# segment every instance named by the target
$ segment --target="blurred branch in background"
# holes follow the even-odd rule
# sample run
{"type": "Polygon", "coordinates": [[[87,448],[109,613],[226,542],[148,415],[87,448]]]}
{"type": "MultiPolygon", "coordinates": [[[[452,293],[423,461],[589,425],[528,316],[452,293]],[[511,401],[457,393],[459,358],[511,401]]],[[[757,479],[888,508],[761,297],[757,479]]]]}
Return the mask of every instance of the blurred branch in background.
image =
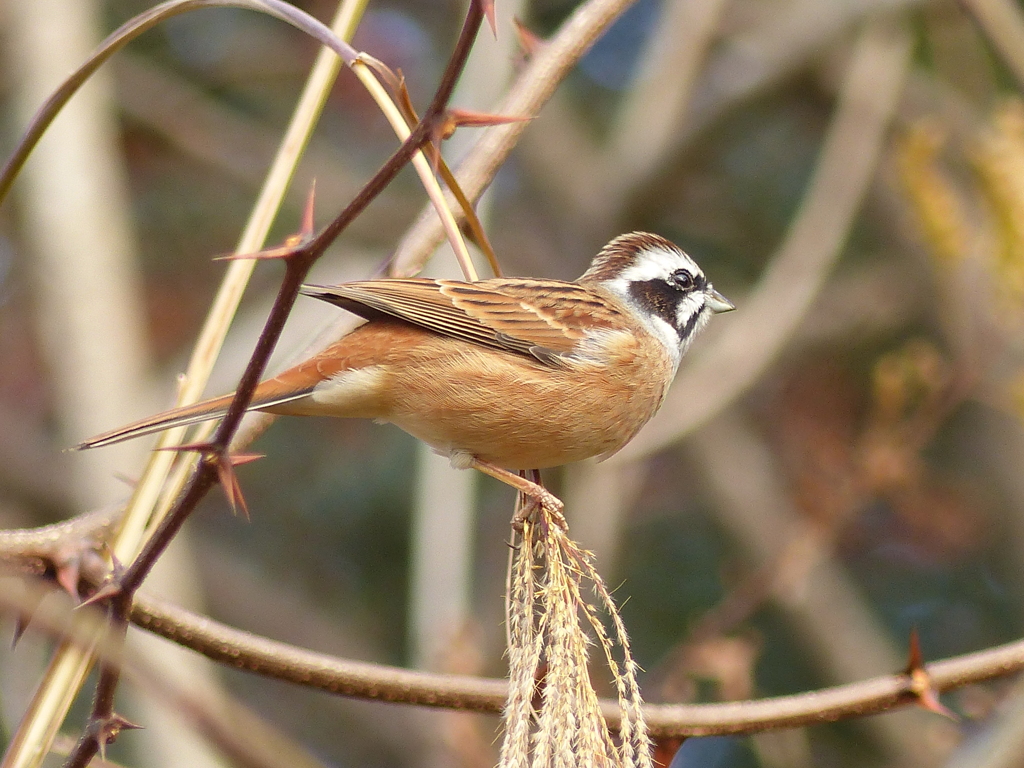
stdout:
{"type": "Polygon", "coordinates": [[[888,18],[868,22],[852,54],[835,115],[823,145],[815,172],[785,239],[767,267],[754,292],[743,301],[743,316],[723,330],[706,351],[684,370],[673,387],[660,414],[612,462],[634,461],[674,442],[717,413],[758,379],[796,332],[844,247],[862,200],[873,177],[909,63],[910,37],[901,24],[888,18]]]}
{"type": "Polygon", "coordinates": [[[666,158],[675,148],[679,129],[688,123],[687,114],[695,84],[701,75],[707,53],[716,37],[725,0],[672,0],[665,4],[642,54],[632,85],[618,108],[606,151],[599,154],[601,165],[587,189],[600,191],[601,197],[591,202],[588,213],[597,222],[621,219],[624,202],[631,197],[636,187],[657,174],[666,158]]]}
{"type": "MultiPolygon", "coordinates": [[[[530,130],[492,189],[499,212],[488,225],[511,272],[566,276],[610,234],[640,226],[679,238],[741,310],[711,332],[685,363],[661,422],[609,463],[571,469],[566,476],[573,535],[598,551],[601,572],[625,575],[634,646],[670,701],[740,698],[814,688],[828,680],[891,673],[848,686],[749,703],[648,708],[657,733],[724,733],[845,718],[909,701],[902,646],[907,626],[918,625],[927,656],[952,656],[1020,636],[1024,603],[1015,578],[1024,559],[1019,278],[1021,121],[1005,98],[1020,78],[1014,40],[1022,36],[1018,7],[1008,0],[791,0],[642,1],[606,41],[621,84],[600,83],[588,58],[533,122],[486,129],[463,163],[472,195],[485,187],[523,130],[530,130]],[[805,383],[852,391],[813,403],[805,383]],[[902,130],[898,142],[885,139],[891,121],[902,130]],[[902,21],[913,23],[914,60],[902,21]],[[690,434],[686,452],[664,451],[690,434]]],[[[454,551],[419,542],[450,574],[447,588],[411,572],[407,542],[411,449],[388,430],[355,424],[287,424],[264,437],[271,459],[239,474],[259,506],[249,527],[214,513],[189,522],[203,532],[201,576],[214,587],[213,615],[248,629],[341,656],[400,664],[414,634],[442,650],[447,669],[497,676],[506,499],[484,486],[483,502],[503,510],[449,530],[457,489],[434,473],[435,530],[454,551]],[[468,618],[479,628],[449,645],[426,624],[447,624],[441,613],[468,618]]],[[[270,126],[291,107],[307,48],[276,28],[245,26],[227,12],[177,32],[157,32],[114,64],[123,99],[128,164],[145,251],[146,299],[164,307],[147,321],[167,352],[180,348],[199,321],[188,307],[205,297],[206,255],[223,251],[275,142],[270,126]],[[181,164],[181,177],[164,189],[154,180],[181,164]]],[[[488,765],[494,716],[412,711],[382,704],[342,703],[225,670],[232,691],[326,762],[488,765]]],[[[11,345],[23,291],[1,259],[30,240],[0,212],[0,512],[12,506],[18,520],[75,508],[62,457],[47,452],[48,434],[66,427],[21,404],[46,379],[11,345]]],[[[961,738],[985,729],[1007,686],[974,686],[949,699],[971,721],[963,730],[910,713],[736,746],[720,765],[933,764],[961,738]]],[[[560,30],[531,44],[507,97],[458,106],[532,115],[627,2],[600,0],[576,7],[539,0],[521,11],[528,29],[560,30]]],[[[350,192],[383,127],[341,84],[299,177],[317,176],[321,212],[350,192]]],[[[435,77],[430,62],[452,42],[448,9],[370,3],[369,51],[383,47],[410,79],[435,77]]],[[[401,180],[337,250],[346,265],[324,266],[324,282],[353,277],[383,261],[422,193],[401,180]]],[[[942,690],[1019,667],[1019,650],[1001,648],[928,666],[942,690]]],[[[985,738],[951,758],[996,766],[1019,736],[1013,700],[985,738]]],[[[396,254],[395,270],[417,271],[441,238],[432,213],[415,224],[396,254]]],[[[513,40],[506,20],[482,46],[501,53],[513,40]]],[[[257,273],[253,314],[267,298],[269,280],[257,273]]],[[[489,63],[468,74],[484,80],[496,78],[489,63]]],[[[470,692],[495,682],[465,677],[470,692]]],[[[131,3],[110,0],[111,16],[131,3]]]]}
{"type": "Polygon", "coordinates": [[[963,5],[973,16],[998,53],[1002,62],[1013,72],[1019,87],[1024,87],[1024,15],[1019,6],[1010,0],[963,0],[963,5]]]}
{"type": "MultiPolygon", "coordinates": [[[[721,416],[691,436],[689,450],[717,503],[720,521],[750,554],[750,565],[763,570],[763,594],[784,609],[799,638],[807,647],[828,679],[838,682],[852,682],[900,668],[905,662],[905,653],[890,642],[885,631],[840,566],[832,559],[831,532],[816,530],[796,512],[785,489],[779,485],[780,471],[773,461],[771,450],[739,416],[721,416]]],[[[944,740],[929,739],[929,715],[923,712],[906,712],[890,717],[865,721],[862,726],[883,745],[891,760],[899,765],[930,766],[943,754],[944,740]]]]}
{"type": "MultiPolygon", "coordinates": [[[[26,229],[35,244],[30,262],[37,294],[37,320],[64,429],[61,441],[69,445],[107,424],[139,417],[151,408],[146,395],[148,369],[141,278],[135,258],[125,171],[112,112],[111,81],[104,76],[83,91],[53,128],[27,167],[19,190],[26,229]]],[[[99,37],[98,6],[90,2],[68,4],[55,0],[11,8],[12,42],[10,64],[18,74],[18,105],[25,123],[58,82],[88,54],[99,37]]],[[[143,454],[139,446],[129,445],[108,453],[72,457],[81,506],[102,505],[123,496],[126,490],[115,474],[137,472],[143,454]]]]}
{"type": "MultiPolygon", "coordinates": [[[[109,424],[134,419],[152,409],[145,315],[128,194],[109,77],[99,75],[67,108],[26,167],[20,197],[33,257],[29,261],[34,279],[39,332],[51,374],[62,444],[69,445],[109,424]]],[[[56,84],[87,56],[100,38],[97,3],[55,0],[12,7],[10,63],[18,74],[17,100],[24,123],[56,84]]],[[[113,451],[74,455],[69,459],[78,505],[88,508],[125,497],[124,472],[133,477],[143,461],[142,445],[126,444],[113,451]]],[[[194,731],[155,713],[137,700],[154,727],[147,732],[145,752],[155,766],[187,753],[189,764],[198,767],[215,764],[194,731]]],[[[153,581],[183,604],[199,608],[202,598],[184,538],[153,581]]],[[[146,641],[143,646],[155,662],[179,670],[180,682],[213,691],[217,689],[211,666],[178,648],[146,641]]]]}
{"type": "MultiPolygon", "coordinates": [[[[601,553],[610,553],[619,534],[604,524],[603,539],[586,530],[590,497],[586,495],[595,475],[614,472],[673,443],[712,417],[750,387],[793,338],[839,256],[874,171],[909,61],[909,38],[900,26],[887,19],[873,22],[862,33],[848,67],[842,93],[813,178],[782,245],[767,266],[754,293],[741,302],[743,309],[724,329],[705,341],[683,366],[661,412],[626,448],[600,465],[582,464],[568,470],[570,509],[581,510],[575,527],[581,540],[601,553]]],[[[601,505],[610,506],[607,496],[601,505]]]]}
{"type": "MultiPolygon", "coordinates": [[[[267,159],[272,157],[281,142],[277,130],[231,108],[165,67],[155,65],[144,57],[129,52],[119,55],[114,67],[121,107],[128,118],[165,139],[185,155],[206,163],[229,177],[258,190],[264,178],[267,159]]],[[[332,142],[317,135],[305,151],[302,168],[308,168],[316,179],[318,209],[324,211],[339,210],[360,187],[345,154],[332,142]]],[[[405,215],[399,210],[379,211],[372,209],[355,224],[357,234],[371,232],[397,217],[406,218],[412,213],[413,199],[402,202],[409,210],[405,215]]],[[[308,192],[308,184],[298,183],[288,189],[288,198],[293,208],[300,209],[308,192]]],[[[391,205],[399,205],[397,198],[391,205]]]]}

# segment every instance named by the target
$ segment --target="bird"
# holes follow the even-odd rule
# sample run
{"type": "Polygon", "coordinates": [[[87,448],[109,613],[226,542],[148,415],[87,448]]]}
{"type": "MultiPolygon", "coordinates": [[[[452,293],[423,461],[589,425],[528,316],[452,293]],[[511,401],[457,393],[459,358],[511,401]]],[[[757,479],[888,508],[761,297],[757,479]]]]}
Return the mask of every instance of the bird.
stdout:
{"type": "MultiPolygon", "coordinates": [[[[475,468],[508,484],[560,517],[562,502],[523,473],[613,454],[630,441],[661,407],[684,353],[712,316],[736,307],[714,288],[695,261],[674,243],[654,233],[634,232],[611,239],[577,281],[515,277],[465,282],[451,279],[385,278],[329,286],[303,285],[302,293],[359,315],[365,322],[317,354],[257,386],[248,409],[284,415],[366,418],[394,424],[448,457],[455,468],[475,468]]],[[[233,393],[163,412],[86,440],[75,448],[96,448],[174,427],[215,419],[227,413],[233,393]]]]}

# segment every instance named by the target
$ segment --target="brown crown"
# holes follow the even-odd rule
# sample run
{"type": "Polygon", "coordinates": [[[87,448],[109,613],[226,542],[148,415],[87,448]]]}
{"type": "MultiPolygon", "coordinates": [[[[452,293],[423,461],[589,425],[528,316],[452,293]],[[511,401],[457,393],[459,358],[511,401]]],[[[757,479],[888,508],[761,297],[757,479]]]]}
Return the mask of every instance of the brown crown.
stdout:
{"type": "Polygon", "coordinates": [[[674,243],[658,235],[644,232],[633,232],[618,236],[607,244],[595,258],[589,269],[579,278],[579,282],[601,282],[615,279],[626,269],[635,263],[638,255],[642,251],[654,249],[680,250],[674,243]]]}

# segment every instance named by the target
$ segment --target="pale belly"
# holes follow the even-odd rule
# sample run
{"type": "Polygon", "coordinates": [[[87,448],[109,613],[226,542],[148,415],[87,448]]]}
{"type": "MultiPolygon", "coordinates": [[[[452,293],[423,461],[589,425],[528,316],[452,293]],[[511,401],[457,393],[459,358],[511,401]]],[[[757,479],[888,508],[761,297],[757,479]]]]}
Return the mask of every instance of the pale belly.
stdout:
{"type": "MultiPolygon", "coordinates": [[[[636,377],[640,382],[625,386],[621,379],[613,380],[596,366],[581,376],[579,371],[524,370],[520,362],[506,368],[492,364],[486,368],[463,359],[454,360],[445,376],[418,376],[414,368],[404,371],[384,419],[424,441],[440,453],[464,452],[511,470],[553,467],[609,453],[620,449],[654,415],[664,396],[665,384],[652,383],[649,377],[636,377]]],[[[430,371],[436,375],[436,360],[430,371]]]]}
{"type": "Polygon", "coordinates": [[[329,359],[342,361],[330,375],[309,397],[269,409],[279,413],[364,418],[393,423],[443,454],[466,453],[510,470],[553,467],[616,451],[628,442],[660,407],[673,373],[669,360],[645,357],[633,342],[621,346],[615,364],[575,361],[570,368],[548,366],[518,354],[452,344],[451,340],[411,328],[370,323],[337,343],[329,359]]]}

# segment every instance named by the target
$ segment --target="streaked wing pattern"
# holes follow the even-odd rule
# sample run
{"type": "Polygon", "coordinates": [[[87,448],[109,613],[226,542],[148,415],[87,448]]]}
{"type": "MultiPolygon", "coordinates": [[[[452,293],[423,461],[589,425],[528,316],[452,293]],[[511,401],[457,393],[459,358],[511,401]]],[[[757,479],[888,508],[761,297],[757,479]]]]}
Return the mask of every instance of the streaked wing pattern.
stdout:
{"type": "Polygon", "coordinates": [[[338,305],[360,314],[359,306],[405,320],[438,333],[494,348],[507,350],[534,357],[548,364],[557,364],[559,356],[571,354],[578,340],[584,338],[588,329],[610,326],[619,312],[585,288],[572,283],[527,279],[494,279],[471,283],[457,281],[409,278],[346,283],[336,286],[306,286],[304,293],[338,305]]]}

